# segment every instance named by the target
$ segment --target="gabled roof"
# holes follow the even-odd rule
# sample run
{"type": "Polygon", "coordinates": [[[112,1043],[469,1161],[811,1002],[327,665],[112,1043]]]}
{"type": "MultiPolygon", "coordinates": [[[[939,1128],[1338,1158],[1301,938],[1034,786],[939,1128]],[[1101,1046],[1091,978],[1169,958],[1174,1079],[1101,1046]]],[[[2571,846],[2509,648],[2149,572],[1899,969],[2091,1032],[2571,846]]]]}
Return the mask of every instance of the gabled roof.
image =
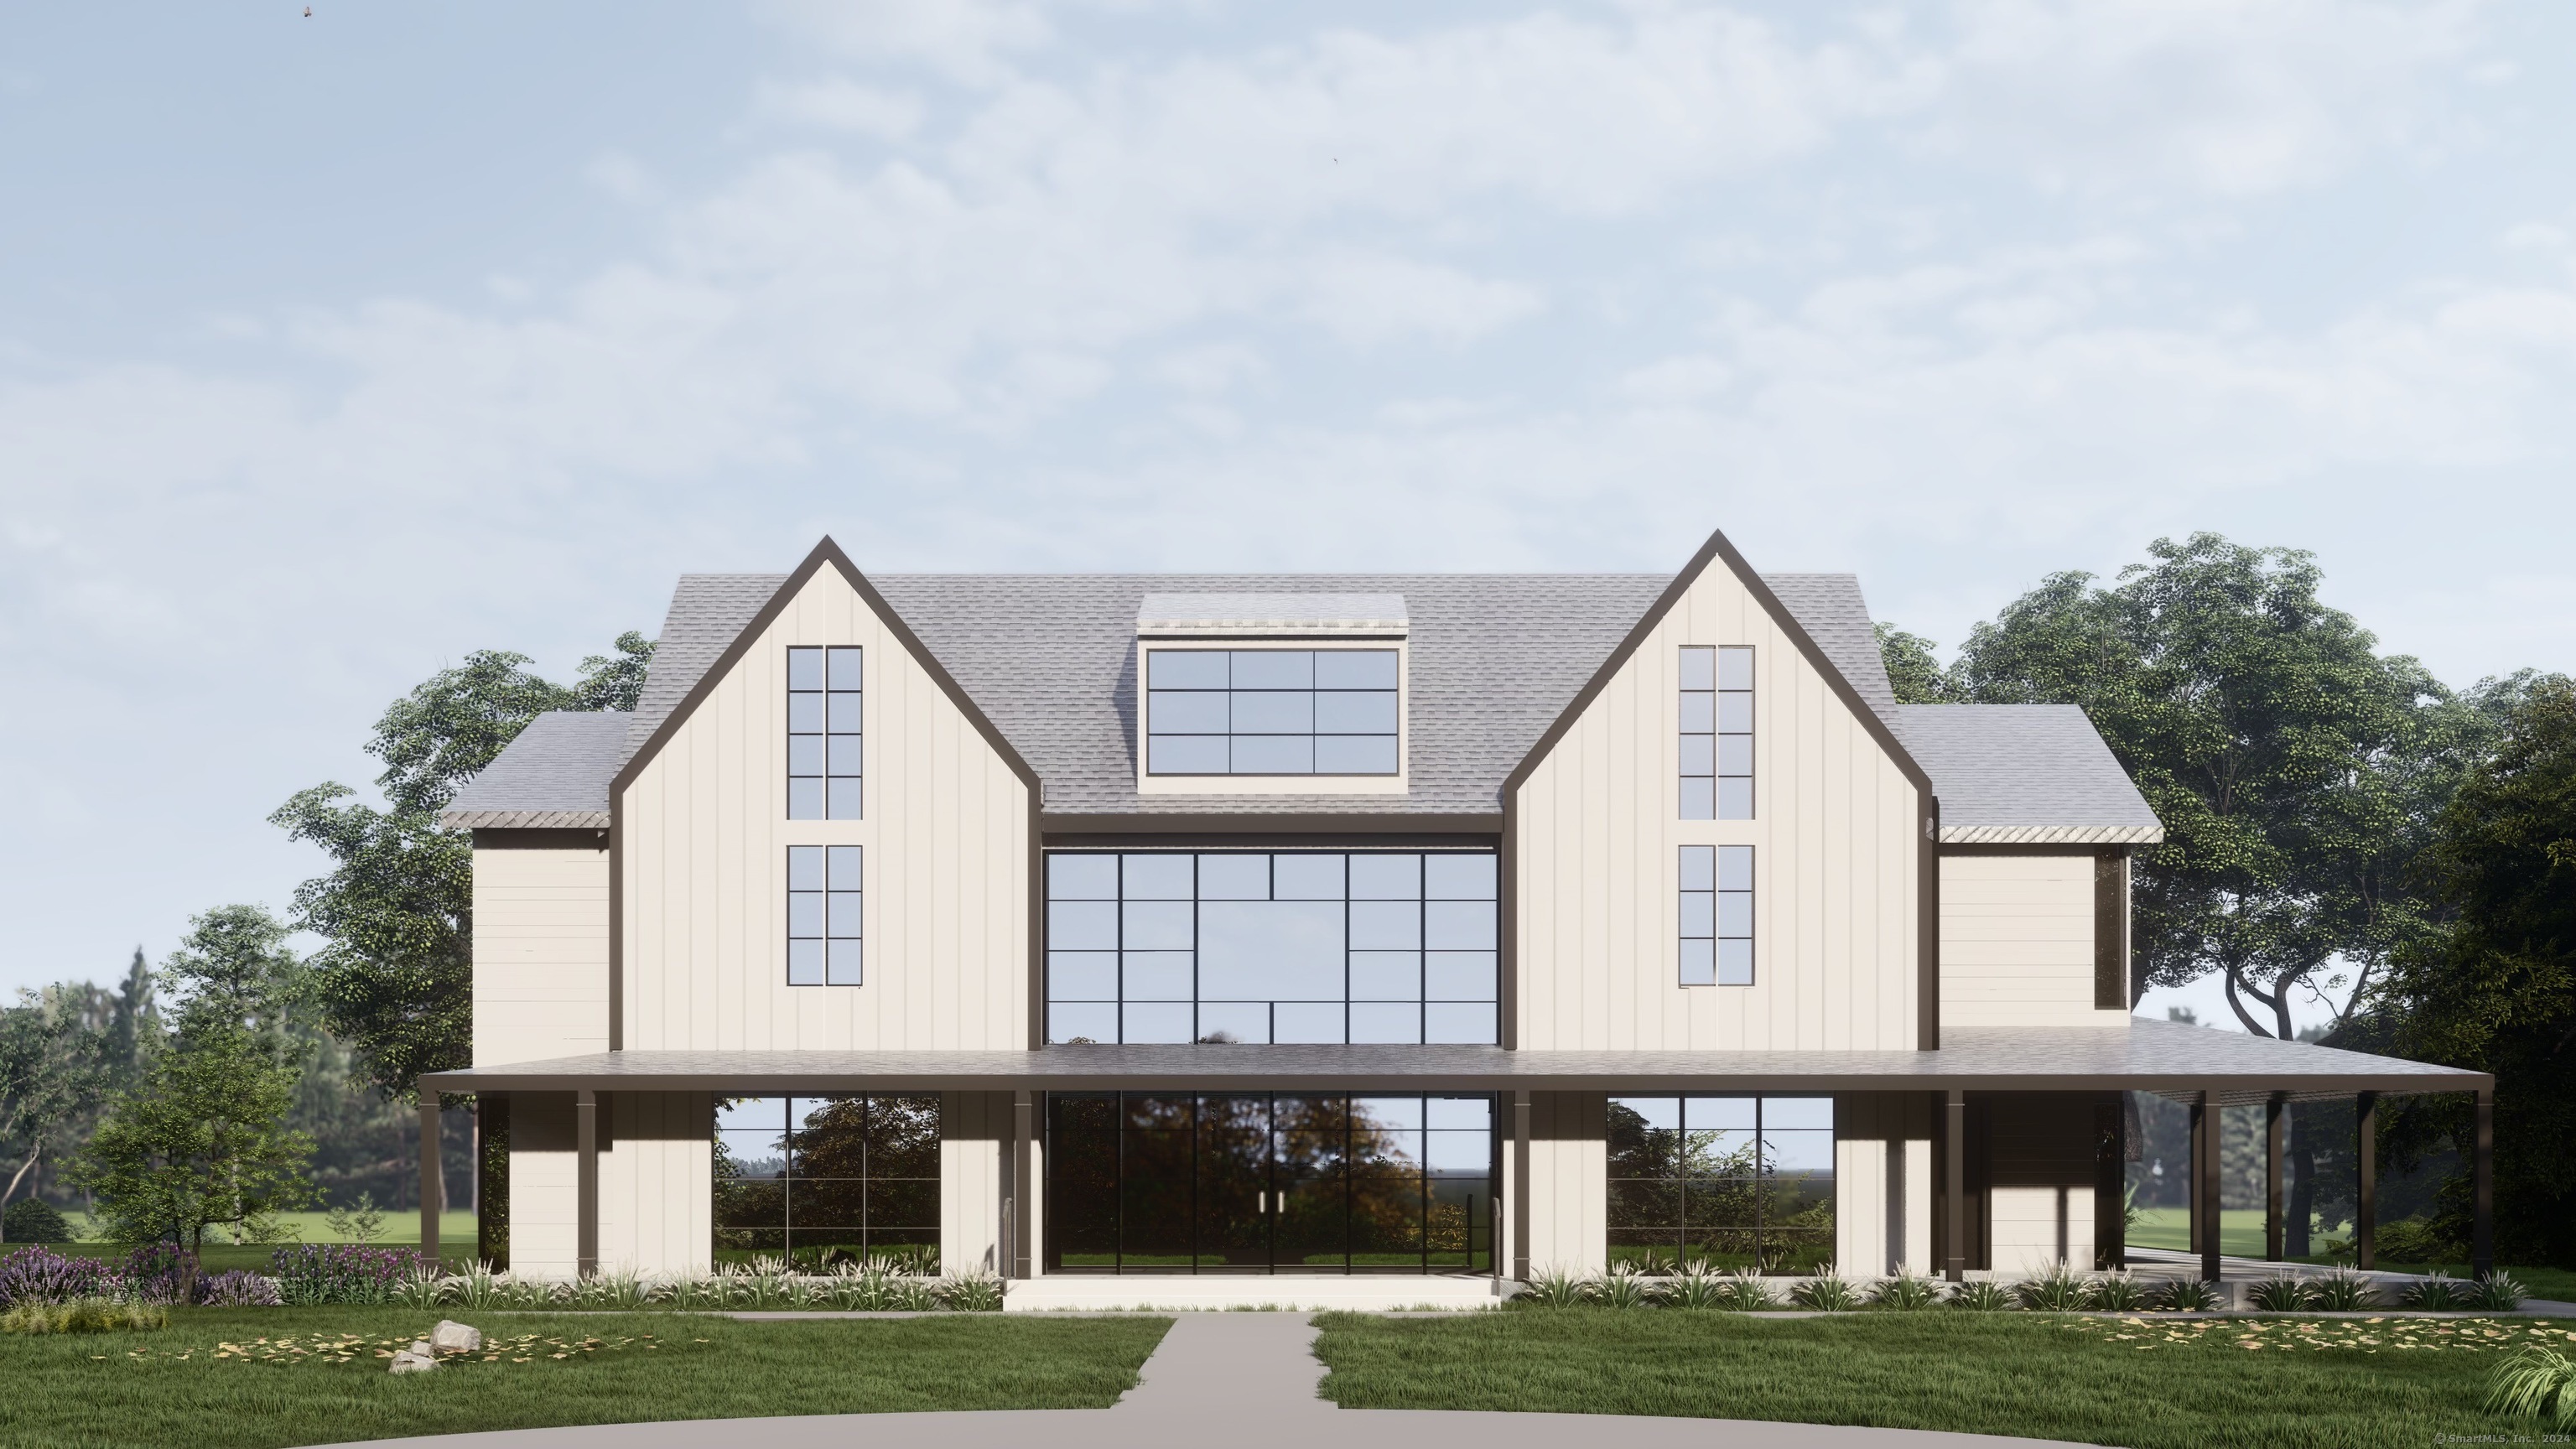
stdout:
{"type": "Polygon", "coordinates": [[[459,791],[442,813],[442,823],[457,827],[607,828],[608,784],[624,757],[629,717],[622,713],[550,712],[536,716],[495,760],[459,791]]]}
{"type": "Polygon", "coordinates": [[[1896,712],[1909,746],[1938,783],[1943,843],[2152,843],[2163,839],[2162,825],[2083,711],[2072,705],[1960,705],[1897,705],[1896,712]]]}

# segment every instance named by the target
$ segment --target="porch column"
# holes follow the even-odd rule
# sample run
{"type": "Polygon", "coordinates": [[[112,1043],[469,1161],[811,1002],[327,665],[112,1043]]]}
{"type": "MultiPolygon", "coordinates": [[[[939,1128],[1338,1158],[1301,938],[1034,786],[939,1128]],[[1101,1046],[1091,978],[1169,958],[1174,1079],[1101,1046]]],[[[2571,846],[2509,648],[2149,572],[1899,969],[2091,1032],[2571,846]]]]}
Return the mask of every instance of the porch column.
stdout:
{"type": "Polygon", "coordinates": [[[2209,1130],[2207,1093],[2193,1095],[2189,1105],[2187,1155],[2185,1175],[2188,1250],[2196,1254],[2202,1250],[2205,1225],[2201,1190],[2204,1178],[2204,1140],[2209,1130]]]}
{"type": "Polygon", "coordinates": [[[576,1157],[576,1273],[585,1279],[597,1272],[599,1223],[597,1105],[595,1091],[581,1088],[575,1094],[576,1157]]]}
{"type": "Polygon", "coordinates": [[[2356,1267],[2364,1272],[2375,1268],[2376,1188],[2376,1113],[2378,1093],[2362,1092],[2356,1097],[2356,1206],[2354,1242],[2356,1267]]]}
{"type": "Polygon", "coordinates": [[[1967,1258],[1965,1196],[1965,1148],[1966,1122],[1964,1089],[1950,1089],[1946,1094],[1944,1120],[1945,1277],[1952,1283],[1963,1283],[1967,1258]]]}
{"type": "Polygon", "coordinates": [[[2485,1279],[2494,1273],[2493,1229],[2493,1088],[2484,1088],[2476,1092],[2473,1179],[2473,1223],[2472,1268],[2476,1277],[2485,1279]]]}
{"type": "Polygon", "coordinates": [[[2274,1092],[2266,1100],[2266,1261],[2280,1262],[2284,1257],[2284,1156],[2288,1101],[2286,1093],[2274,1092]]]}
{"type": "Polygon", "coordinates": [[[1526,1282],[1530,1276],[1532,1183],[1530,1179],[1531,1165],[1532,1097],[1528,1091],[1512,1092],[1507,1130],[1510,1135],[1510,1191],[1505,1210],[1510,1238],[1511,1278],[1526,1282]]]}
{"type": "Polygon", "coordinates": [[[1034,1093],[1021,1091],[1014,1094],[1010,1148],[1011,1162],[1006,1178],[1006,1198],[1004,1208],[1005,1276],[1020,1279],[1031,1278],[1034,1253],[1029,1237],[1039,1170],[1032,1160],[1036,1140],[1034,1093]]]}
{"type": "Polygon", "coordinates": [[[440,1222],[443,1209],[443,1167],[440,1136],[439,1093],[431,1091],[421,1094],[419,1106],[420,1156],[420,1252],[435,1262],[440,1252],[440,1222]]]}
{"type": "Polygon", "coordinates": [[[2218,1091],[2206,1088],[2199,1094],[2201,1130],[2199,1142],[2201,1157],[2193,1175],[2193,1192],[2200,1203],[2203,1222],[2200,1240],[2201,1271],[2204,1282],[2219,1282],[2222,1278],[2221,1150],[2223,1135],[2223,1118],[2218,1091]]]}

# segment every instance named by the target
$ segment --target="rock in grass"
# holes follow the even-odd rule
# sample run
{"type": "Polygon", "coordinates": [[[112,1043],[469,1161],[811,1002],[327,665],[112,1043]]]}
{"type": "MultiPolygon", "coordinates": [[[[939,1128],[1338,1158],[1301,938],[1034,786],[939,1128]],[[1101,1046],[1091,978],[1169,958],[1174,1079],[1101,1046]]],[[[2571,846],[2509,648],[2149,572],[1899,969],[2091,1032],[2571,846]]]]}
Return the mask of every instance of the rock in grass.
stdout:
{"type": "Polygon", "coordinates": [[[428,1344],[424,1341],[416,1342],[413,1349],[399,1351],[394,1355],[388,1370],[394,1374],[403,1374],[432,1371],[438,1367],[436,1359],[427,1352],[428,1344]]]}
{"type": "Polygon", "coordinates": [[[482,1349],[483,1340],[479,1330],[471,1326],[443,1319],[434,1328],[428,1343],[436,1354],[471,1353],[482,1349]]]}

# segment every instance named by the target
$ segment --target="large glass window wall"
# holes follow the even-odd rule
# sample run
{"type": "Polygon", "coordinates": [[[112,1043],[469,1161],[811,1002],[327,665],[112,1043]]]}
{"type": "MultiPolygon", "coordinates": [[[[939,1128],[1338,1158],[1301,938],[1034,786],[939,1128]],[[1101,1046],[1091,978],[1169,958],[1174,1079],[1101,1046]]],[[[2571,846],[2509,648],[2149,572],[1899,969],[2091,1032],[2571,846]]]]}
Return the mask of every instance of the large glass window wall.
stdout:
{"type": "Polygon", "coordinates": [[[1772,1274],[1803,1274],[1834,1260],[1834,1144],[1832,1099],[1823,1097],[1659,1096],[1612,1098],[1608,1105],[1608,1242],[1611,1259],[1669,1264],[1690,1260],[1772,1274]]]}
{"type": "Polygon", "coordinates": [[[1052,1042],[1441,1043],[1492,1044],[1498,1041],[1496,857],[1490,852],[1052,852],[1048,858],[1048,1038],[1052,1042]]]}
{"type": "Polygon", "coordinates": [[[835,1096],[718,1098],[715,1116],[713,1201],[714,1255],[719,1263],[777,1255],[810,1272],[876,1258],[896,1258],[935,1268],[939,1241],[940,1101],[936,1095],[835,1096]]]}
{"type": "Polygon", "coordinates": [[[1077,1273],[1491,1273],[1497,1158],[1492,1096],[1104,1093],[1051,1095],[1046,1103],[1046,1271],[1077,1273]]]}

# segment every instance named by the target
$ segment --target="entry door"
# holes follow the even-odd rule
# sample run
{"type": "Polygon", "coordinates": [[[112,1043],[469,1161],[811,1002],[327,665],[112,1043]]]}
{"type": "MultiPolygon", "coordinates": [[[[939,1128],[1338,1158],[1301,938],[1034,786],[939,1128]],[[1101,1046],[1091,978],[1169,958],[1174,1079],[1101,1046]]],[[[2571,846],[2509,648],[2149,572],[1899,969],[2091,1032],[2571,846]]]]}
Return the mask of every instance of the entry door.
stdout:
{"type": "Polygon", "coordinates": [[[1271,1099],[1260,1095],[1208,1095],[1200,1098],[1196,1163],[1197,1263],[1200,1271],[1268,1271],[1271,1266],[1271,1099]]]}
{"type": "Polygon", "coordinates": [[[1347,1186],[1348,1098],[1338,1096],[1274,1098],[1271,1149],[1273,1265],[1278,1272],[1346,1271],[1348,1245],[1348,1197],[1347,1186]]]}

